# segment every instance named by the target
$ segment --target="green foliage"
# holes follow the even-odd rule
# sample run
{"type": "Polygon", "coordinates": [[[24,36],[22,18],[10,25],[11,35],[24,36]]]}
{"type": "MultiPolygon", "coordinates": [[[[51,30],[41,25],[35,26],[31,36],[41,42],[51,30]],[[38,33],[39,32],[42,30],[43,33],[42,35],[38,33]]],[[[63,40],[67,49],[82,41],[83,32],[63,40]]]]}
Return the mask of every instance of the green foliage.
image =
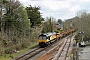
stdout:
{"type": "Polygon", "coordinates": [[[43,23],[43,26],[42,33],[51,32],[53,32],[53,18],[50,17],[49,19],[47,16],[47,21],[43,23]]]}
{"type": "MultiPolygon", "coordinates": [[[[0,50],[4,50],[2,49],[7,47],[8,49],[9,50],[5,49],[8,51],[12,49],[12,48],[9,47],[14,46],[18,44],[19,44],[18,42],[20,41],[21,44],[22,41],[25,42],[24,40],[27,39],[25,40],[29,40],[30,39],[29,34],[30,36],[30,26],[31,24],[29,20],[28,21],[28,16],[26,11],[24,7],[22,5],[18,0],[6,0],[8,1],[4,0],[3,1],[5,2],[1,2],[1,0],[0,1],[0,10],[1,14],[0,12],[0,17],[4,17],[2,18],[0,18],[0,37],[2,37],[1,41],[0,39],[0,43],[1,47],[0,45],[0,50]],[[2,8],[4,8],[4,13],[6,14],[2,14],[2,8]]],[[[22,47],[21,48],[19,47],[20,46],[22,45],[19,45],[19,46],[17,46],[18,47],[21,49],[22,47]]]]}
{"type": "Polygon", "coordinates": [[[11,50],[11,48],[8,48],[3,51],[7,54],[10,54],[11,50]]]}
{"type": "MultiPolygon", "coordinates": [[[[41,16],[41,14],[38,8],[40,7],[33,7],[33,11],[36,13],[31,12],[32,14],[31,13],[31,18],[30,20],[28,19],[27,10],[25,10],[25,9],[18,0],[9,0],[5,1],[5,0],[4,1],[2,6],[2,3],[0,3],[0,9],[4,8],[5,10],[4,14],[5,13],[3,16],[2,14],[2,10],[0,10],[0,16],[1,17],[2,16],[3,18],[2,19],[0,18],[0,52],[4,50],[5,53],[4,52],[3,56],[5,55],[5,57],[8,53],[10,56],[6,59],[9,60],[10,60],[11,57],[12,59],[12,55],[10,55],[10,54],[15,53],[15,51],[21,50],[27,47],[29,48],[34,45],[37,45],[38,44],[37,41],[38,43],[37,38],[40,33],[41,33],[40,29],[41,31],[41,26],[37,31],[37,27],[36,29],[30,28],[31,23],[30,22],[31,19],[37,19],[32,21],[36,22],[35,23],[35,25],[39,25],[42,23],[40,22],[44,20],[41,16]],[[33,17],[32,15],[33,13],[33,17]]],[[[1,56],[0,60],[4,59],[1,55],[0,58],[1,56]]]]}
{"type": "Polygon", "coordinates": [[[13,37],[13,41],[16,45],[18,42],[18,37],[14,36],[16,37],[13,37]]]}
{"type": "Polygon", "coordinates": [[[58,29],[54,31],[57,33],[59,33],[63,31],[62,29],[58,28],[58,29]]]}
{"type": "Polygon", "coordinates": [[[53,32],[59,33],[59,30],[57,30],[53,32]]]}
{"type": "Polygon", "coordinates": [[[7,46],[8,42],[7,40],[3,40],[4,47],[5,46],[7,46]]]}
{"type": "Polygon", "coordinates": [[[11,1],[13,0],[9,1],[6,3],[5,4],[6,11],[5,18],[5,25],[4,23],[5,27],[4,26],[5,29],[12,28],[19,28],[20,25],[20,28],[23,24],[26,28],[26,26],[28,24],[28,27],[30,27],[30,22],[27,22],[28,21],[28,17],[26,11],[25,11],[23,6],[21,5],[19,1],[11,1]],[[26,24],[24,23],[28,23],[27,24],[26,24]],[[16,24],[17,24],[17,25],[16,26],[16,24]]]}
{"type": "Polygon", "coordinates": [[[11,1],[7,0],[7,2],[4,2],[2,7],[0,7],[5,9],[5,13],[4,11],[5,14],[3,15],[3,19],[1,19],[0,24],[1,25],[0,28],[2,31],[0,32],[5,31],[3,33],[7,34],[10,40],[11,39],[12,39],[14,35],[18,37],[21,36],[24,36],[24,34],[28,33],[26,32],[30,30],[30,24],[31,26],[29,19],[28,21],[28,16],[26,10],[25,9],[18,0],[13,1],[15,0],[9,0],[11,1]],[[3,21],[2,22],[2,20],[3,20],[3,21]],[[20,34],[21,34],[22,35],[20,35],[20,34]]]}
{"type": "Polygon", "coordinates": [[[27,10],[28,18],[31,20],[29,21],[33,24],[30,26],[34,26],[42,24],[41,23],[41,21],[44,21],[44,18],[42,18],[41,14],[39,10],[40,10],[40,7],[35,7],[37,6],[33,7],[30,5],[27,7],[26,8],[26,12],[27,10]]]}

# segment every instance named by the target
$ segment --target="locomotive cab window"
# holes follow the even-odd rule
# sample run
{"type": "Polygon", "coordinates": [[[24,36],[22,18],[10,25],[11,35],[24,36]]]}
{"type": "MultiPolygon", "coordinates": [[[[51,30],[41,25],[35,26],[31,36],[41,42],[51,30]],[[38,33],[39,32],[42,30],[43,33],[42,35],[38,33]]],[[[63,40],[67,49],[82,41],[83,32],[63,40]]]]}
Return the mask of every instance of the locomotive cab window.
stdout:
{"type": "Polygon", "coordinates": [[[38,39],[41,39],[46,40],[48,38],[45,36],[39,36],[38,39]]]}
{"type": "Polygon", "coordinates": [[[42,36],[39,36],[38,39],[42,39],[42,36]]]}
{"type": "Polygon", "coordinates": [[[41,37],[44,39],[46,39],[46,36],[41,37]]]}

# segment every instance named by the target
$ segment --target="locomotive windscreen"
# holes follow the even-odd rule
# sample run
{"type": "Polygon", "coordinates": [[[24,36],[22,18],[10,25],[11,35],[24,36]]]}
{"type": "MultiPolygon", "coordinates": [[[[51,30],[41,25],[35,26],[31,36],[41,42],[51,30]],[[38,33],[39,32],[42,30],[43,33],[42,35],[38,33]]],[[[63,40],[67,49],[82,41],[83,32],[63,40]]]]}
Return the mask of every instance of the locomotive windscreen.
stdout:
{"type": "Polygon", "coordinates": [[[44,35],[43,36],[39,36],[38,39],[44,40],[48,38],[44,35]]]}

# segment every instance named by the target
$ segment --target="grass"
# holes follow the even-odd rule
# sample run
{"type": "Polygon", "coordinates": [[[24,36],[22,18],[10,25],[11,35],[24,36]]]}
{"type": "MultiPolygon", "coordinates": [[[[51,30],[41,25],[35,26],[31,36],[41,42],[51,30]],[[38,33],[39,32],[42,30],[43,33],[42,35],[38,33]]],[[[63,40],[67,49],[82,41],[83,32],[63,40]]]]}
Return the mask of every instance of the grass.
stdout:
{"type": "Polygon", "coordinates": [[[22,54],[30,50],[31,49],[32,49],[37,46],[38,43],[31,43],[31,45],[26,48],[22,50],[19,51],[21,52],[11,54],[11,57],[10,54],[5,54],[7,55],[0,56],[0,60],[11,60],[11,59],[21,55],[22,54]]]}
{"type": "Polygon", "coordinates": [[[5,58],[5,55],[1,56],[0,55],[0,60],[11,60],[10,56],[9,55],[8,53],[5,58]]]}

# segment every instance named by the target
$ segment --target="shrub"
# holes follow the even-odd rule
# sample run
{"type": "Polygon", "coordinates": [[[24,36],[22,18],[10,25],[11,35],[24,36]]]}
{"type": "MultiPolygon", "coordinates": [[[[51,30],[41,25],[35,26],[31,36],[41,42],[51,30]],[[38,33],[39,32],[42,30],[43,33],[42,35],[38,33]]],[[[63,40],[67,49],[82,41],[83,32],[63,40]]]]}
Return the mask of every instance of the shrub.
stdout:
{"type": "Polygon", "coordinates": [[[7,54],[10,54],[12,50],[12,48],[8,48],[3,51],[7,54]]]}
{"type": "Polygon", "coordinates": [[[22,45],[20,44],[19,44],[15,46],[16,50],[21,50],[22,49],[22,45]]]}

